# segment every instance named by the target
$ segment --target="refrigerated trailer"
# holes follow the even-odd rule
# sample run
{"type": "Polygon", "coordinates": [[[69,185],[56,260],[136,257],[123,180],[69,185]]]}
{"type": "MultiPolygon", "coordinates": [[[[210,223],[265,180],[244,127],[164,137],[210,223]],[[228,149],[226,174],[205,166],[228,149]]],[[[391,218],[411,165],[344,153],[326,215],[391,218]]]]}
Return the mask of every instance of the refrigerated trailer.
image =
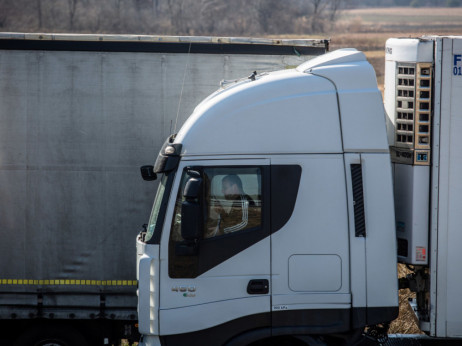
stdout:
{"type": "Polygon", "coordinates": [[[110,343],[121,338],[135,339],[137,318],[136,281],[136,264],[132,252],[133,239],[147,218],[157,184],[148,188],[138,179],[139,165],[153,158],[153,149],[159,150],[168,134],[181,126],[196,103],[215,90],[220,79],[231,80],[254,73],[289,68],[325,52],[329,46],[327,40],[282,40],[220,37],[190,37],[0,33],[0,344],[33,345],[40,341],[60,345],[77,345],[110,343]]]}
{"type": "Polygon", "coordinates": [[[459,132],[462,128],[462,37],[444,37],[430,36],[412,39],[389,39],[386,44],[385,91],[384,99],[389,121],[388,130],[391,156],[393,164],[398,260],[412,267],[415,273],[401,282],[401,287],[408,287],[416,293],[415,308],[422,330],[432,336],[462,338],[462,299],[460,293],[462,282],[462,272],[460,268],[462,253],[459,248],[462,241],[462,203],[461,197],[462,156],[459,149],[462,143],[459,132]]]}
{"type": "Polygon", "coordinates": [[[409,39],[389,39],[386,46],[385,110],[373,69],[362,53],[352,49],[339,50],[308,61],[294,69],[252,76],[220,89],[199,104],[179,131],[168,137],[154,165],[142,166],[144,180],[161,179],[147,229],[137,237],[139,330],[142,335],[141,345],[274,345],[286,342],[297,345],[354,344],[360,340],[367,326],[367,336],[383,340],[388,324],[398,316],[398,288],[409,288],[417,294],[413,304],[422,330],[434,338],[462,338],[462,300],[460,296],[462,252],[458,250],[462,242],[461,184],[462,168],[461,140],[462,122],[462,37],[428,37],[409,39]],[[397,281],[397,262],[405,263],[413,273],[397,281]]]}

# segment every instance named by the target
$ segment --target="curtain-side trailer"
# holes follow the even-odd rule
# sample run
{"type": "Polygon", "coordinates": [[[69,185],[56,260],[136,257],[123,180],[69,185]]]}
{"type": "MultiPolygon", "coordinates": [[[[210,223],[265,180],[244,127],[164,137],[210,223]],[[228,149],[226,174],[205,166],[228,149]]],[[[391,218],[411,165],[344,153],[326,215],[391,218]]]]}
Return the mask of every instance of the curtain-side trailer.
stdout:
{"type": "Polygon", "coordinates": [[[118,338],[133,338],[137,321],[136,298],[136,264],[132,252],[134,236],[148,216],[156,184],[147,189],[138,177],[139,165],[153,159],[153,148],[159,149],[168,133],[181,126],[196,103],[214,90],[221,79],[228,80],[258,72],[288,68],[325,52],[328,47],[328,40],[284,40],[214,37],[172,37],[144,36],[0,33],[0,343],[12,342],[18,345],[29,345],[45,340],[56,345],[76,345],[109,343],[118,338]]]}

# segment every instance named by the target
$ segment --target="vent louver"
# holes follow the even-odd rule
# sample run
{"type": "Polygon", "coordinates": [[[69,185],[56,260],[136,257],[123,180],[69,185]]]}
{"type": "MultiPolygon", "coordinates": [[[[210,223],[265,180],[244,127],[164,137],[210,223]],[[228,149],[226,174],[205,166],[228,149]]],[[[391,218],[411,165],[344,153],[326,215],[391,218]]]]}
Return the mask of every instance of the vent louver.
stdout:
{"type": "Polygon", "coordinates": [[[408,164],[423,165],[430,165],[430,159],[431,132],[432,90],[432,63],[398,63],[397,67],[396,82],[395,125],[395,147],[392,153],[394,161],[408,164]]]}

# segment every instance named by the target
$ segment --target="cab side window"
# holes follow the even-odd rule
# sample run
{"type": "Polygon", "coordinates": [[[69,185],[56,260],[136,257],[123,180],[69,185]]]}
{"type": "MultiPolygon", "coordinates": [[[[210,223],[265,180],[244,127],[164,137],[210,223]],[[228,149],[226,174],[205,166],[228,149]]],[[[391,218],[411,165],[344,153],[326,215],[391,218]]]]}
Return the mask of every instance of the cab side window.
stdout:
{"type": "Polygon", "coordinates": [[[239,241],[234,236],[262,231],[262,173],[260,167],[196,167],[185,169],[182,175],[180,186],[176,198],[169,241],[169,276],[173,278],[193,278],[213,264],[218,257],[208,258],[211,253],[215,252],[215,248],[228,244],[237,251],[237,247],[227,241],[233,237],[232,243],[239,241]],[[201,217],[199,237],[193,241],[184,239],[182,235],[182,207],[186,199],[183,194],[192,170],[199,175],[202,182],[199,196],[193,201],[201,207],[197,217],[201,217]]]}
{"type": "Polygon", "coordinates": [[[205,196],[206,219],[204,223],[204,229],[203,238],[206,239],[255,228],[261,226],[261,173],[259,168],[210,168],[204,169],[204,178],[206,191],[205,196]]]}

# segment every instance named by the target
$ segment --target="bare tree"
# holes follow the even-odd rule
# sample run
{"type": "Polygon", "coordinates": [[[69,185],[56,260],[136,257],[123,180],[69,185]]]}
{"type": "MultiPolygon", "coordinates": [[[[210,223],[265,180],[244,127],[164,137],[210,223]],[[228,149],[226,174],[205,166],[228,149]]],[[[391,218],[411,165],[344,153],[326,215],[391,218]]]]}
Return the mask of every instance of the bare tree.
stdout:
{"type": "Polygon", "coordinates": [[[152,13],[154,14],[158,12],[159,4],[159,0],[152,0],[152,13]]]}
{"type": "Polygon", "coordinates": [[[154,0],[36,0],[31,3],[35,6],[30,6],[30,0],[0,0],[0,26],[2,30],[31,32],[39,30],[54,32],[86,32],[143,34],[204,35],[236,36],[241,35],[271,34],[275,35],[296,33],[301,34],[324,31],[338,16],[339,10],[347,0],[186,0],[168,0],[164,1],[154,0]]]}
{"type": "Polygon", "coordinates": [[[113,0],[115,1],[116,15],[116,25],[114,25],[118,28],[120,28],[121,16],[120,9],[122,0],[113,0]]]}
{"type": "Polygon", "coordinates": [[[258,21],[263,32],[269,32],[271,19],[273,12],[272,7],[273,9],[273,4],[278,3],[279,3],[279,1],[271,0],[259,0],[257,7],[257,11],[258,21]]]}
{"type": "Polygon", "coordinates": [[[313,9],[311,17],[311,27],[312,31],[316,33],[318,32],[322,32],[324,28],[323,23],[323,15],[328,3],[328,0],[309,0],[311,4],[313,9]]]}
{"type": "Polygon", "coordinates": [[[303,7],[303,2],[296,0],[289,0],[285,1],[275,0],[259,0],[257,4],[257,17],[262,33],[267,34],[276,34],[293,32],[296,20],[301,17],[305,16],[309,11],[303,7]]]}
{"type": "Polygon", "coordinates": [[[185,23],[184,12],[183,12],[185,0],[167,0],[169,18],[171,24],[172,30],[185,34],[186,32],[186,27],[185,23]]]}
{"type": "Polygon", "coordinates": [[[216,32],[218,28],[219,23],[223,20],[224,13],[228,7],[228,3],[223,1],[217,0],[201,0],[200,5],[200,19],[198,24],[200,28],[199,33],[216,32]]]}
{"type": "Polygon", "coordinates": [[[344,0],[331,0],[330,3],[331,4],[330,8],[329,19],[331,23],[334,22],[335,22],[340,11],[345,2],[344,0]]]}
{"type": "Polygon", "coordinates": [[[311,31],[315,33],[320,33],[324,32],[327,26],[333,25],[336,20],[341,9],[345,4],[348,0],[308,0],[307,2],[311,10],[310,12],[309,19],[311,31]]]}
{"type": "Polygon", "coordinates": [[[71,32],[74,28],[74,22],[76,10],[77,2],[77,0],[68,0],[69,10],[69,25],[71,32]]]}
{"type": "Polygon", "coordinates": [[[39,31],[41,29],[43,24],[42,19],[42,0],[37,0],[37,11],[38,23],[38,27],[39,31]]]}

